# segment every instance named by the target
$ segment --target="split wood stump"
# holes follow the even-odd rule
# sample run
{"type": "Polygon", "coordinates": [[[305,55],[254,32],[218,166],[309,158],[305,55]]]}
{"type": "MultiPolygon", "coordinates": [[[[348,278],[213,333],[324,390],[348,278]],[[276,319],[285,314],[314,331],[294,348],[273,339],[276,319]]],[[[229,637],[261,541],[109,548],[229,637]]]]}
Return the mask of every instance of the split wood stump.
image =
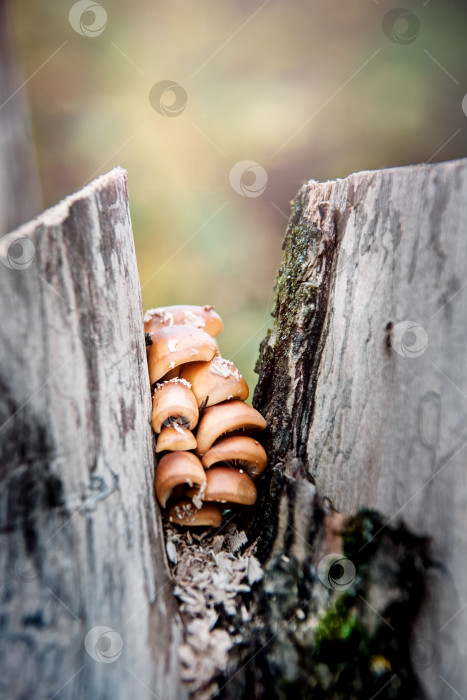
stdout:
{"type": "Polygon", "coordinates": [[[466,352],[467,161],[360,173],[332,183],[308,182],[297,196],[284,242],[284,259],[278,274],[272,328],[261,345],[254,403],[270,423],[264,438],[271,467],[260,483],[261,496],[252,517],[239,515],[238,524],[255,544],[263,575],[238,597],[245,611],[243,622],[218,618],[232,642],[224,668],[203,687],[187,684],[179,653],[189,635],[173,593],[178,571],[167,562],[161,517],[153,495],[154,449],[150,423],[151,397],[146,361],[141,298],[128,205],[126,173],[117,168],[0,241],[0,289],[2,352],[0,371],[0,696],[11,698],[137,698],[240,697],[372,698],[413,697],[443,698],[467,692],[466,573],[466,352]],[[340,574],[323,582],[323,563],[332,551],[341,554],[346,583],[340,574]],[[344,517],[348,518],[342,543],[340,532],[344,517]]]}

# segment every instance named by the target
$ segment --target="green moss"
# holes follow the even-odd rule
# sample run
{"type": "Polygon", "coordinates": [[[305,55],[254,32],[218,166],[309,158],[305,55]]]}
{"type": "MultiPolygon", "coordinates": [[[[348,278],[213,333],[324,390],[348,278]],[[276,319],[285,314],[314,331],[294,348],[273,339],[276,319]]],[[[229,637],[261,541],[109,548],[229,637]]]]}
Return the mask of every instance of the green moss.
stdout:
{"type": "Polygon", "coordinates": [[[275,292],[272,315],[275,319],[274,327],[278,335],[278,344],[279,352],[288,353],[288,342],[296,323],[296,308],[310,305],[310,314],[312,315],[317,292],[313,287],[303,283],[303,272],[306,267],[311,247],[318,234],[318,230],[308,224],[298,223],[304,220],[303,214],[308,198],[309,190],[308,186],[304,186],[292,203],[292,212],[288,228],[283,242],[284,254],[283,261],[277,275],[274,288],[275,292]],[[289,301],[293,300],[292,309],[289,301]]]}
{"type": "Polygon", "coordinates": [[[309,255],[309,250],[318,233],[318,229],[299,225],[295,225],[290,227],[286,235],[283,263],[279,270],[275,285],[275,297],[272,315],[276,319],[275,328],[279,334],[280,344],[286,350],[292,331],[296,325],[296,309],[302,307],[309,307],[311,315],[314,309],[318,291],[308,284],[304,284],[303,272],[306,267],[309,255]],[[293,305],[289,304],[292,299],[293,305]]]}
{"type": "Polygon", "coordinates": [[[366,637],[365,631],[357,616],[357,612],[353,604],[355,599],[353,595],[343,595],[331,606],[325,615],[319,622],[316,631],[315,643],[317,655],[321,653],[324,645],[328,642],[340,641],[354,642],[355,638],[359,640],[366,637]]]}

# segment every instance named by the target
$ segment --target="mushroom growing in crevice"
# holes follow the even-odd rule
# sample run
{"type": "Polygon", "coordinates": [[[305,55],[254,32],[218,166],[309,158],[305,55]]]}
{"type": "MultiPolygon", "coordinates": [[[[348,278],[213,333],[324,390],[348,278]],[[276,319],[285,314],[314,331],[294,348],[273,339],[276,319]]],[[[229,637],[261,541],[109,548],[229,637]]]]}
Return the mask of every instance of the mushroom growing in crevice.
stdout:
{"type": "MultiPolygon", "coordinates": [[[[257,494],[256,488],[250,476],[244,470],[227,467],[218,466],[211,469],[206,473],[206,484],[200,497],[205,501],[212,501],[221,503],[226,505],[231,504],[252,505],[256,502],[257,494]]],[[[187,494],[191,496],[199,494],[197,489],[188,489],[187,494]]]]}
{"type": "Polygon", "coordinates": [[[157,330],[163,327],[170,327],[176,325],[185,325],[203,330],[213,337],[217,336],[223,329],[223,323],[221,317],[214,311],[214,307],[209,305],[202,306],[188,305],[172,305],[174,306],[161,307],[148,310],[144,316],[144,331],[151,335],[157,330]]]}
{"type": "Polygon", "coordinates": [[[267,455],[262,445],[256,439],[246,436],[239,435],[237,436],[220,438],[206,451],[201,460],[205,469],[210,469],[213,465],[222,464],[226,464],[245,470],[254,479],[263,472],[267,464],[267,455]]]}
{"type": "Polygon", "coordinates": [[[197,446],[196,453],[202,457],[213,444],[221,435],[247,429],[250,431],[262,431],[266,426],[266,421],[256,409],[238,400],[230,400],[210,407],[205,410],[198,426],[197,435],[197,446]]]}
{"type": "Polygon", "coordinates": [[[201,508],[197,508],[191,500],[184,499],[174,504],[168,511],[168,518],[169,522],[180,525],[195,527],[203,526],[218,527],[222,524],[222,514],[220,508],[214,503],[203,503],[201,508]]]}
{"type": "Polygon", "coordinates": [[[156,446],[156,453],[168,451],[187,451],[195,449],[197,445],[196,439],[193,433],[188,429],[176,423],[172,425],[163,427],[158,436],[156,446]]]}
{"type": "Polygon", "coordinates": [[[174,428],[181,427],[191,430],[197,425],[199,413],[197,403],[195,397],[191,390],[191,385],[183,379],[175,378],[156,385],[153,397],[152,426],[156,433],[160,433],[163,427],[169,426],[174,428]]]}
{"type": "Polygon", "coordinates": [[[209,361],[219,352],[216,341],[208,334],[202,330],[184,325],[176,325],[160,328],[152,334],[152,344],[149,348],[148,357],[149,373],[151,385],[160,380],[169,372],[184,363],[198,360],[209,361]]]}
{"type": "Polygon", "coordinates": [[[158,459],[155,478],[155,488],[157,499],[162,508],[168,508],[168,520],[174,524],[192,527],[219,527],[222,521],[222,509],[254,505],[257,494],[253,480],[266,469],[267,459],[264,449],[251,435],[266,428],[266,422],[259,412],[244,402],[248,395],[248,384],[233,363],[221,357],[214,337],[223,329],[222,319],[210,306],[180,305],[153,309],[145,313],[145,331],[151,335],[152,343],[148,348],[149,377],[153,390],[152,428],[157,435],[156,451],[158,459]]]}
{"type": "Polygon", "coordinates": [[[244,400],[248,397],[249,390],[246,382],[233,363],[218,356],[214,356],[210,362],[191,362],[184,365],[180,368],[180,376],[190,382],[194,394],[198,402],[198,406],[210,406],[232,398],[244,400]]]}
{"type": "Polygon", "coordinates": [[[190,488],[194,485],[201,487],[206,483],[206,474],[199,459],[193,453],[184,451],[166,453],[159,461],[156,468],[155,481],[155,489],[157,498],[161,506],[165,508],[170,497],[175,487],[186,483],[190,488]]]}

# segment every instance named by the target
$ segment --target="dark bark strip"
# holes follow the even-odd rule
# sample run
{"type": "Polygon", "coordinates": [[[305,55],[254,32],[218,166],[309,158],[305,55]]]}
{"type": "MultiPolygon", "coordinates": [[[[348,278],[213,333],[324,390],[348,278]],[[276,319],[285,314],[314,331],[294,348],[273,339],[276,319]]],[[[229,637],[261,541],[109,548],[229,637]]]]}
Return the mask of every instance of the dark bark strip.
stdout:
{"type": "MultiPolygon", "coordinates": [[[[273,464],[283,458],[289,451],[302,459],[305,455],[309,426],[313,416],[314,392],[321,354],[325,341],[323,337],[330,289],[332,264],[336,243],[336,225],[327,201],[320,202],[314,210],[311,206],[310,199],[313,188],[310,183],[303,187],[293,204],[292,214],[283,244],[284,256],[275,284],[275,302],[272,314],[274,318],[273,328],[261,344],[259,361],[256,368],[259,378],[254,397],[254,404],[265,416],[269,426],[265,437],[269,458],[273,464]]],[[[327,196],[331,195],[332,185],[329,185],[327,196]]]]}

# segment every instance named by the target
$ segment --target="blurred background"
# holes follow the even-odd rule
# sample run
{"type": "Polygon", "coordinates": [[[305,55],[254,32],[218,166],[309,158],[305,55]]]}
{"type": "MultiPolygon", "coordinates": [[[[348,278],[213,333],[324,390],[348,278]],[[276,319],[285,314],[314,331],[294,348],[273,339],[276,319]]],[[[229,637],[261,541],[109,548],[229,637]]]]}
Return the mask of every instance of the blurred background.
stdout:
{"type": "Polygon", "coordinates": [[[64,0],[0,2],[0,29],[3,63],[9,68],[0,88],[0,118],[6,126],[0,152],[4,161],[2,180],[2,234],[118,164],[128,170],[131,212],[144,308],[178,303],[213,304],[226,322],[219,343],[223,356],[233,360],[249,381],[251,397],[256,379],[253,369],[260,342],[269,326],[274,282],[291,200],[305,181],[343,178],[354,171],[452,159],[467,155],[467,3],[463,0],[388,1],[384,0],[287,0],[197,0],[72,1],[64,0]],[[17,200],[15,220],[5,214],[13,200],[17,200]]]}

